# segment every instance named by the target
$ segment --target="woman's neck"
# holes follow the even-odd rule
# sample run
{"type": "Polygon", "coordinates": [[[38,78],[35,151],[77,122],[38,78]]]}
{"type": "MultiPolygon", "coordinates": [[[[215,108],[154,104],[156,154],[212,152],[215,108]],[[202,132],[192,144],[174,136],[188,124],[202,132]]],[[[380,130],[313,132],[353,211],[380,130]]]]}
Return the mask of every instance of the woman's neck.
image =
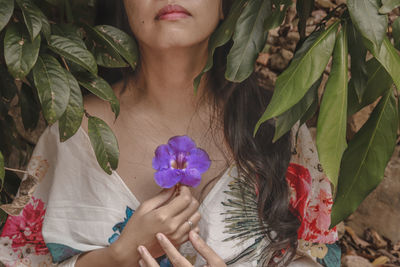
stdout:
{"type": "Polygon", "coordinates": [[[204,80],[200,86],[196,95],[193,87],[193,80],[202,70],[207,60],[208,54],[207,43],[203,42],[194,47],[169,49],[159,50],[142,46],[140,50],[141,58],[140,67],[134,81],[134,86],[140,93],[140,102],[146,104],[146,107],[157,113],[166,116],[179,117],[188,116],[195,111],[204,92],[204,80]]]}

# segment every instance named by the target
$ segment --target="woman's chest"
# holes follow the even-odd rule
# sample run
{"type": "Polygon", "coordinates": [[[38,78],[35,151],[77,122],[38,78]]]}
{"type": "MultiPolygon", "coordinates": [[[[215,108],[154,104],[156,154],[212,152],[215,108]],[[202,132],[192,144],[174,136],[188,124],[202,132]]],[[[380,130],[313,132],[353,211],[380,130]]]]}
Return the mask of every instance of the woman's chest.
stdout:
{"type": "MultiPolygon", "coordinates": [[[[156,183],[154,179],[154,175],[156,171],[152,167],[152,161],[155,155],[154,152],[157,146],[161,144],[150,140],[143,139],[139,142],[132,139],[130,143],[120,144],[120,159],[117,172],[123,181],[140,203],[154,196],[160,191],[160,187],[156,183]]],[[[200,201],[211,189],[214,184],[222,174],[229,164],[222,152],[215,148],[213,149],[209,147],[204,150],[206,150],[211,160],[211,165],[208,171],[203,173],[200,185],[192,189],[194,196],[200,201]]]]}

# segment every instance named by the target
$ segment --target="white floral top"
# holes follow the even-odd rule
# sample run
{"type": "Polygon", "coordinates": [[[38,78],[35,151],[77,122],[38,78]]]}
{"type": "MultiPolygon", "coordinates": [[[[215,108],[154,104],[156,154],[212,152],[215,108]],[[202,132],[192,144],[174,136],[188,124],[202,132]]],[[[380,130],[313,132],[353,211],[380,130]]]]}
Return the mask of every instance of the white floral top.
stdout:
{"type": "MultiPolygon", "coordinates": [[[[58,125],[56,124],[45,130],[36,147],[28,166],[28,174],[24,177],[14,202],[0,207],[10,215],[7,220],[0,236],[0,261],[7,266],[74,266],[80,253],[106,247],[117,240],[125,225],[140,204],[115,170],[110,177],[99,167],[88,137],[82,128],[70,139],[62,144],[59,140],[58,125]]],[[[261,266],[262,262],[270,262],[271,256],[265,248],[269,244],[267,239],[259,235],[242,234],[251,229],[253,234],[258,228],[251,225],[257,215],[255,201],[256,193],[239,178],[235,166],[231,166],[208,194],[199,208],[202,218],[199,224],[200,234],[206,241],[225,261],[230,266],[261,266]],[[247,209],[244,206],[239,188],[244,188],[247,209]]],[[[336,229],[328,231],[330,220],[330,210],[332,203],[330,184],[321,171],[316,158],[316,150],[306,127],[300,127],[292,162],[288,171],[288,181],[293,190],[291,204],[301,214],[304,222],[299,232],[300,244],[299,251],[307,252],[314,260],[318,258],[320,263],[329,266],[337,266],[326,261],[328,254],[332,262],[331,246],[320,243],[334,243],[337,239],[336,229]],[[301,186],[301,194],[295,189],[301,186]]],[[[205,261],[193,248],[189,242],[181,246],[181,253],[196,266],[203,266],[205,261]]],[[[293,261],[289,266],[311,266],[300,261],[293,261]]],[[[160,264],[168,266],[168,259],[160,259],[160,264]]]]}

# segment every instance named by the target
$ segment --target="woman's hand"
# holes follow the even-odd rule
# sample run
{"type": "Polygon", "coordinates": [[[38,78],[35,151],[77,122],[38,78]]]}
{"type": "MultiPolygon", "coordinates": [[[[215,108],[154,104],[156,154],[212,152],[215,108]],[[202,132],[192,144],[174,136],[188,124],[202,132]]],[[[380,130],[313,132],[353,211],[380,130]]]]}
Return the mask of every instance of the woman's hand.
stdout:
{"type": "Polygon", "coordinates": [[[181,186],[177,189],[177,193],[174,197],[175,188],[164,190],[154,197],[142,203],[129,220],[118,240],[113,243],[115,254],[120,255],[124,260],[128,262],[133,259],[132,254],[137,252],[137,247],[140,245],[146,246],[151,255],[156,258],[165,254],[156,239],[156,233],[163,233],[169,238],[174,246],[178,246],[187,241],[189,231],[193,229],[198,231],[197,225],[201,217],[198,211],[199,203],[192,195],[188,187],[181,186]],[[186,221],[190,220],[193,224],[192,226],[186,221]]]}
{"type": "MultiPolygon", "coordinates": [[[[226,265],[222,259],[214,252],[196,232],[190,231],[189,238],[194,247],[207,262],[205,266],[216,267],[226,267],[226,265]]],[[[175,247],[168,239],[164,234],[158,233],[157,236],[160,245],[167,255],[170,261],[174,267],[194,267],[185,257],[183,257],[175,247]]],[[[149,252],[144,246],[139,246],[138,250],[142,258],[139,262],[141,267],[160,267],[156,261],[149,252]]]]}

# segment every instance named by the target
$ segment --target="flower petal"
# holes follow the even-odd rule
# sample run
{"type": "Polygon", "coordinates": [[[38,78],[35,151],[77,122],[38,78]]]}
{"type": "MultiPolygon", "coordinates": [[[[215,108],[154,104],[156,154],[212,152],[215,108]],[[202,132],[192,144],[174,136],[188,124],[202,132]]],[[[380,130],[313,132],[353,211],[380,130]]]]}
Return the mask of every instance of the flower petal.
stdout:
{"type": "Polygon", "coordinates": [[[193,148],[186,157],[187,163],[187,168],[190,169],[196,169],[201,173],[203,173],[208,170],[211,164],[211,162],[207,153],[203,150],[199,148],[193,148]]]}
{"type": "Polygon", "coordinates": [[[152,161],[152,165],[153,169],[160,171],[163,170],[170,168],[170,163],[173,158],[174,160],[174,158],[169,152],[169,150],[168,145],[161,145],[159,146],[158,146],[155,152],[155,156],[152,161]]]}
{"type": "Polygon", "coordinates": [[[183,171],[179,169],[175,169],[171,168],[170,169],[159,171],[154,174],[154,178],[156,182],[160,187],[165,188],[171,188],[181,180],[183,176],[183,171]]]}
{"type": "Polygon", "coordinates": [[[193,140],[187,136],[176,136],[169,139],[168,144],[170,148],[170,153],[173,154],[183,153],[187,153],[192,149],[196,147],[196,146],[193,140]]]}
{"type": "Polygon", "coordinates": [[[201,174],[198,170],[193,168],[194,169],[186,169],[184,170],[184,174],[180,182],[185,185],[193,187],[195,187],[199,185],[201,181],[201,174]]]}

